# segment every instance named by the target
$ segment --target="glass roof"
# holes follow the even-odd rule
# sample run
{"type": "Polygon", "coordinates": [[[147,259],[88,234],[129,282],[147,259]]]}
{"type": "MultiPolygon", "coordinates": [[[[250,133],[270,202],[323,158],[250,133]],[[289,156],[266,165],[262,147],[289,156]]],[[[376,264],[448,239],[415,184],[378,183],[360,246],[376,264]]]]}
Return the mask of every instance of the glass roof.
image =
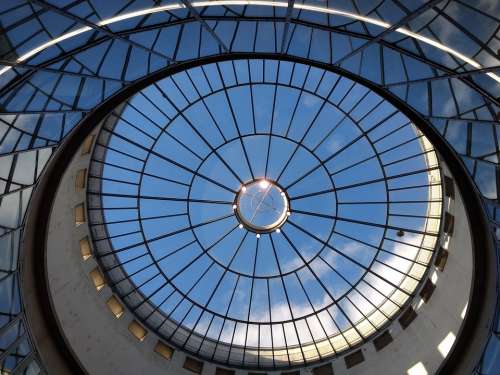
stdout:
{"type": "MultiPolygon", "coordinates": [[[[116,1],[82,0],[6,0],[0,2],[0,231],[0,335],[1,349],[0,371],[18,373],[44,372],[26,326],[18,279],[18,258],[25,214],[31,194],[53,152],[90,111],[137,80],[182,62],[225,53],[278,54],[329,64],[361,77],[402,100],[419,114],[449,145],[462,161],[483,199],[498,246],[498,180],[500,116],[500,86],[488,73],[500,74],[499,46],[500,2],[493,0],[470,1],[458,0],[412,1],[380,0],[347,0],[268,2],[208,2],[141,0],[116,1]],[[154,7],[172,7],[152,13],[154,7]],[[399,32],[398,27],[419,35],[399,32]],[[74,32],[84,27],[90,28],[83,33],[74,32]]],[[[498,351],[500,347],[500,304],[495,325],[491,325],[491,336],[483,361],[477,364],[477,372],[498,373],[498,351]]]]}
{"type": "Polygon", "coordinates": [[[179,346],[208,359],[240,366],[259,367],[282,367],[322,359],[355,346],[386,325],[412,297],[430,262],[439,233],[442,197],[440,171],[436,155],[430,143],[403,113],[366,87],[340,75],[311,66],[279,60],[242,59],[198,66],[161,80],[140,91],[108,117],[98,138],[89,177],[88,208],[97,253],[117,292],[146,325],[179,346]],[[237,213],[255,212],[263,203],[271,206],[256,223],[276,222],[274,209],[279,209],[268,193],[273,186],[278,197],[282,191],[289,216],[271,231],[247,224],[237,213]],[[249,204],[240,198],[252,194],[249,204]]]}

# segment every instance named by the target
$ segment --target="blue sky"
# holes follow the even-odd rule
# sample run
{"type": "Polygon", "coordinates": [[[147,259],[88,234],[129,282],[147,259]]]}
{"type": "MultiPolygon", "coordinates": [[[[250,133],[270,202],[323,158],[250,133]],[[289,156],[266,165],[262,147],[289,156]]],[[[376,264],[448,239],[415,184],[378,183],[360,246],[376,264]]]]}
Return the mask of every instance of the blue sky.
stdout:
{"type": "Polygon", "coordinates": [[[418,255],[426,226],[430,181],[420,135],[406,117],[386,101],[363,86],[331,72],[299,64],[265,60],[236,60],[189,69],[151,85],[129,100],[122,112],[113,114],[117,124],[102,131],[110,132],[101,187],[105,216],[112,244],[129,277],[148,301],[158,307],[165,317],[204,336],[236,345],[271,347],[308,343],[344,332],[390,301],[397,289],[410,296],[412,291],[399,286],[418,255]],[[263,234],[259,240],[253,233],[239,227],[231,205],[242,184],[259,178],[276,181],[290,196],[291,215],[278,233],[263,234]],[[400,229],[406,232],[402,238],[395,233],[400,229]]]}

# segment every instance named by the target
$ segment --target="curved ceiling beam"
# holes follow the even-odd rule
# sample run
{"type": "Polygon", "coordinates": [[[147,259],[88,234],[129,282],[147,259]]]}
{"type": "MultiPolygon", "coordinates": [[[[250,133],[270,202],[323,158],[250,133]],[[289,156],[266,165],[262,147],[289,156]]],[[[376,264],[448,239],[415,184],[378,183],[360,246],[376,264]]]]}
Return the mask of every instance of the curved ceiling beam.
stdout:
{"type": "MultiPolygon", "coordinates": [[[[374,18],[361,15],[336,9],[310,5],[306,4],[294,3],[292,8],[296,9],[339,16],[352,19],[374,25],[387,29],[392,28],[391,24],[374,18]]],[[[456,50],[432,39],[411,31],[403,27],[398,27],[394,31],[434,47],[453,56],[477,69],[485,68],[481,64],[456,50]]],[[[252,5],[278,7],[287,8],[290,3],[283,1],[259,0],[215,0],[211,1],[196,1],[191,3],[192,8],[215,6],[239,6],[252,5]]],[[[162,12],[186,8],[186,4],[176,3],[126,13],[100,21],[96,25],[96,27],[101,27],[125,20],[141,16],[162,12]]],[[[16,62],[20,63],[25,61],[44,50],[63,41],[91,30],[94,28],[89,26],[84,26],[62,35],[38,46],[19,57],[16,62]]],[[[500,84],[500,77],[492,72],[484,73],[500,84]]],[[[0,70],[0,76],[13,67],[7,66],[0,70]]]]}

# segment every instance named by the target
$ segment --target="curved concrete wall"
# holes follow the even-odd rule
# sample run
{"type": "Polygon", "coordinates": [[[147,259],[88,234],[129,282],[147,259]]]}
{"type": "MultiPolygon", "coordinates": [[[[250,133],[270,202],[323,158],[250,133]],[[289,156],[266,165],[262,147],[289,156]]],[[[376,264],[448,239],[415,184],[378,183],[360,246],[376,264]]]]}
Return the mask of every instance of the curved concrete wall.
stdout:
{"type": "MultiPolygon", "coordinates": [[[[473,258],[471,237],[469,225],[462,197],[456,190],[455,199],[444,198],[447,211],[454,215],[454,230],[452,236],[444,235],[441,239],[443,247],[449,249],[449,257],[442,273],[432,265],[429,276],[437,285],[427,304],[419,297],[412,304],[419,316],[404,330],[398,323],[392,325],[389,329],[394,341],[377,353],[373,345],[364,345],[363,352],[366,361],[348,370],[342,364],[334,365],[335,374],[350,374],[354,375],[371,374],[397,375],[401,374],[418,375],[432,374],[436,373],[454,343],[454,338],[459,335],[462,324],[467,312],[467,304],[470,296],[473,271],[473,258]]],[[[449,175],[447,168],[443,165],[443,172],[449,175]]]]}
{"type": "Polygon", "coordinates": [[[74,206],[85,201],[85,189],[75,192],[75,178],[78,170],[88,167],[90,154],[83,156],[77,152],[60,185],[51,215],[47,242],[47,264],[51,296],[58,320],[67,341],[79,358],[86,371],[91,375],[117,374],[150,374],[165,373],[171,363],[153,352],[152,335],[147,335],[143,342],[139,341],[128,332],[128,325],[133,316],[125,314],[117,320],[107,307],[106,302],[111,295],[111,288],[105,287],[98,292],[89,278],[89,272],[98,264],[91,258],[84,262],[80,254],[79,241],[89,233],[86,223],[75,228],[74,206]]]}
{"type": "MultiPolygon", "coordinates": [[[[193,374],[183,368],[185,354],[176,350],[171,360],[167,360],[153,351],[158,339],[153,332],[149,332],[143,341],[139,341],[129,332],[128,327],[134,316],[127,311],[117,320],[105,303],[112,294],[111,289],[106,285],[98,292],[89,277],[89,273],[98,265],[92,257],[85,261],[81,258],[79,241],[90,233],[86,223],[75,227],[74,207],[85,201],[85,190],[75,191],[75,178],[78,170],[88,167],[90,154],[83,156],[78,151],[61,181],[50,218],[48,235],[46,264],[52,301],[58,321],[67,342],[78,356],[81,363],[87,372],[92,375],[109,374],[193,374]]],[[[434,374],[443,362],[446,348],[459,333],[470,292],[473,268],[471,239],[467,217],[462,199],[457,192],[455,200],[446,200],[447,209],[455,215],[455,228],[453,236],[441,238],[441,243],[451,251],[443,273],[432,269],[429,274],[436,283],[436,289],[427,304],[416,297],[413,306],[419,315],[404,331],[398,322],[394,322],[389,329],[394,341],[377,353],[371,341],[361,347],[365,361],[347,370],[344,359],[340,357],[331,362],[335,374],[434,374]]],[[[204,362],[202,374],[214,374],[216,365],[204,362]]],[[[301,369],[302,374],[313,372],[313,367],[301,369]]],[[[237,375],[246,373],[246,371],[236,370],[237,375]]]]}

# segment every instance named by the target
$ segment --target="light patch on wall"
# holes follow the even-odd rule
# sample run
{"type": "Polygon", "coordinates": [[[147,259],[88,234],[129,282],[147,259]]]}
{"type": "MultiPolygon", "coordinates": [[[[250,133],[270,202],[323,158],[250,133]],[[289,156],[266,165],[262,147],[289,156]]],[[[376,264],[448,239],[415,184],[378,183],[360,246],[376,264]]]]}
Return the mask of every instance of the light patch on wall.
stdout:
{"type": "Polygon", "coordinates": [[[461,315],[461,319],[464,319],[467,312],[468,306],[468,302],[467,302],[464,307],[462,311],[460,317],[461,315]]]}
{"type": "Polygon", "coordinates": [[[446,235],[442,244],[442,247],[446,249],[449,249],[450,241],[451,241],[451,237],[447,235],[447,237],[446,235]]]}
{"type": "Polygon", "coordinates": [[[86,155],[90,154],[94,140],[95,135],[90,135],[86,137],[83,143],[81,151],[81,155],[86,155]]]}
{"type": "Polygon", "coordinates": [[[430,278],[433,284],[437,284],[438,276],[437,272],[434,270],[432,273],[431,277],[430,278]]]}
{"type": "Polygon", "coordinates": [[[87,236],[86,237],[80,240],[79,242],[80,246],[80,250],[81,256],[83,260],[86,260],[92,257],[90,242],[87,236]]]}
{"type": "Polygon", "coordinates": [[[89,275],[97,291],[100,291],[105,285],[105,281],[103,276],[100,270],[96,267],[91,271],[89,275]]]}
{"type": "Polygon", "coordinates": [[[134,319],[129,325],[128,329],[136,339],[142,342],[145,338],[147,333],[146,329],[136,321],[134,319]]]}
{"type": "Polygon", "coordinates": [[[453,332],[449,332],[448,334],[441,342],[438,346],[438,350],[441,354],[443,358],[447,358],[446,357],[450,351],[455,341],[456,337],[454,333],[453,332]]]}
{"type": "Polygon", "coordinates": [[[423,299],[420,299],[417,305],[416,310],[419,310],[425,302],[424,301],[423,299]]]}
{"type": "Polygon", "coordinates": [[[160,341],[158,341],[154,349],[154,351],[160,355],[164,358],[168,360],[170,360],[172,358],[174,351],[174,349],[164,343],[160,341]]]}
{"type": "Polygon", "coordinates": [[[122,305],[119,301],[115,296],[111,296],[106,303],[108,307],[113,314],[117,319],[121,317],[124,313],[124,309],[122,305]]]}
{"type": "Polygon", "coordinates": [[[86,176],[87,170],[85,169],[80,169],[77,173],[75,177],[75,191],[77,191],[77,192],[82,190],[85,188],[86,180],[86,176]]]}
{"type": "Polygon", "coordinates": [[[84,223],[85,223],[86,219],[85,218],[85,213],[84,204],[82,203],[75,206],[74,209],[75,226],[78,226],[84,223]]]}
{"type": "Polygon", "coordinates": [[[407,374],[410,375],[428,375],[428,373],[425,367],[422,362],[419,362],[407,370],[407,374]]]}

